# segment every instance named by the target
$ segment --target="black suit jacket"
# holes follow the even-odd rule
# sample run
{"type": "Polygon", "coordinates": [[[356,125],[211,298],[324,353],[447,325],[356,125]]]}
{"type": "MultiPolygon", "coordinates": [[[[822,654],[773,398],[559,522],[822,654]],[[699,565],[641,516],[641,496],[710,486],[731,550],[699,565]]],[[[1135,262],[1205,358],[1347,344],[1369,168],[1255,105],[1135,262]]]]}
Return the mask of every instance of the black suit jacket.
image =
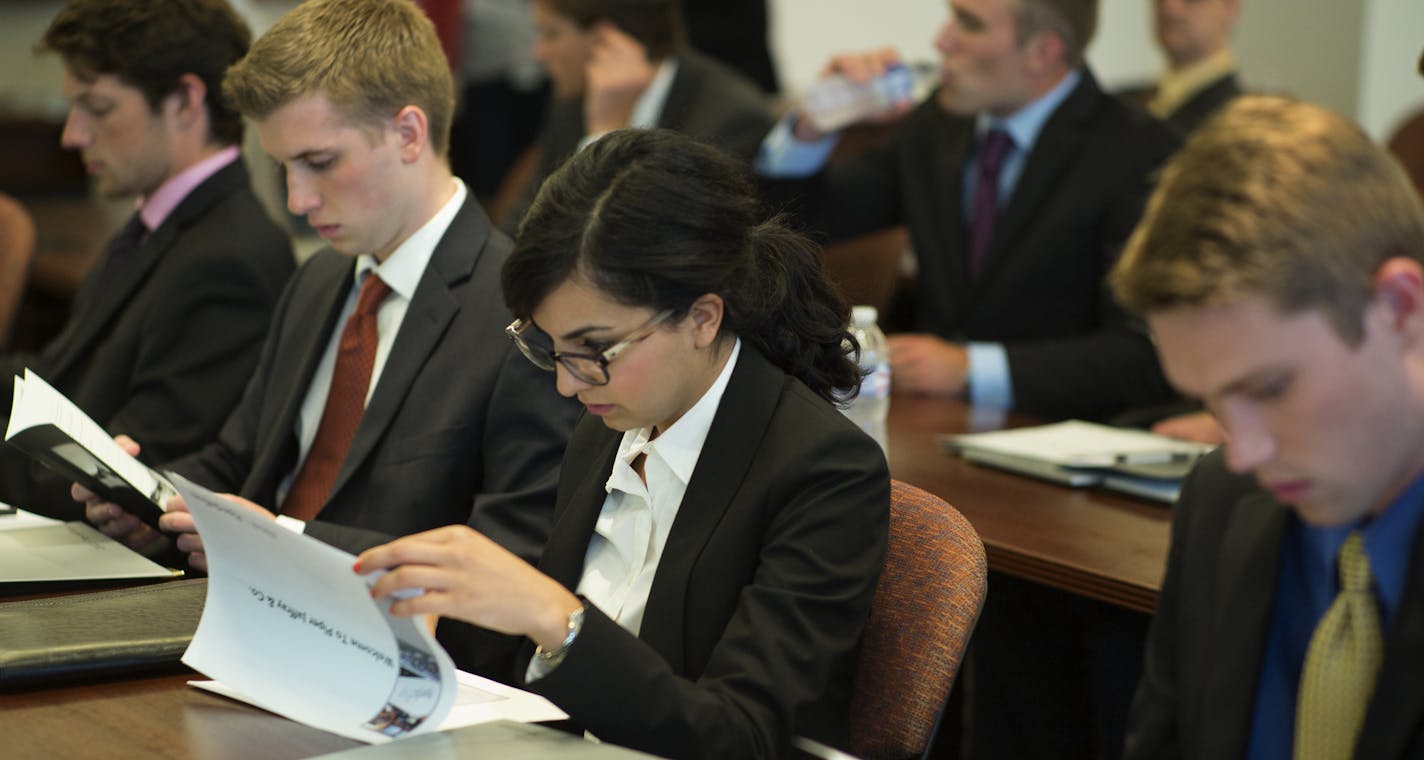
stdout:
{"type": "MultiPolygon", "coordinates": [[[[8,416],[13,384],[8,379],[29,366],[113,434],[126,434],[143,444],[142,458],[155,463],[194,449],[213,438],[240,397],[255,364],[278,297],[296,265],[287,235],[272,222],[253,194],[241,158],[198,185],[132,253],[112,285],[98,281],[103,262],[92,268],[76,295],[71,320],[38,356],[10,355],[0,360],[0,417],[8,416]]],[[[0,454],[0,500],[70,519],[82,519],[82,509],[69,496],[69,481],[45,473],[16,450],[6,446],[0,454]]]]}
{"type": "MultiPolygon", "coordinates": [[[[1149,635],[1144,673],[1132,705],[1125,758],[1243,758],[1247,753],[1255,696],[1274,600],[1281,544],[1290,517],[1287,508],[1277,503],[1249,477],[1227,473],[1219,450],[1199,464],[1185,485],[1174,516],[1172,542],[1164,584],[1149,635]]],[[[1355,754],[1359,759],[1424,758],[1424,689],[1418,677],[1424,670],[1424,532],[1415,536],[1400,608],[1386,636],[1384,660],[1355,754]]]]}
{"type": "MultiPolygon", "coordinates": [[[[720,148],[744,160],[751,160],[774,121],[768,100],[745,76],[722,63],[687,48],[677,55],[677,68],[656,126],[678,131],[720,148]]],[[[512,215],[507,230],[516,227],[545,179],[576,151],[587,132],[582,98],[552,100],[539,136],[540,164],[538,172],[525,190],[518,211],[512,215]]]]}
{"type": "MultiPolygon", "coordinates": [[[[879,447],[829,404],[744,343],[663,552],[638,638],[590,606],[582,631],[557,669],[526,687],[549,698],[602,739],[665,756],[768,757],[786,755],[793,733],[843,745],[856,651],[884,554],[888,527],[889,482],[885,458],[879,447]]],[[[622,435],[587,416],[572,436],[561,481],[555,526],[540,569],[573,590],[579,582],[589,541],[606,496],[604,487],[622,435]]]]}
{"type": "MultiPolygon", "coordinates": [[[[307,533],[354,553],[400,535],[465,522],[530,561],[536,560],[548,534],[558,467],[576,408],[555,393],[553,374],[541,371],[524,358],[502,332],[511,319],[499,292],[499,271],[511,247],[509,240],[495,231],[473,197],[460,209],[429,260],[331,493],[316,521],[307,524],[307,533]]],[[[307,390],[353,280],[354,259],[326,249],[300,267],[281,299],[261,359],[242,400],[214,442],[170,468],[211,489],[234,492],[275,510],[277,485],[295,468],[298,447],[294,430],[307,390]]]]}
{"type": "Polygon", "coordinates": [[[1034,145],[1009,203],[1000,211],[988,256],[977,276],[970,276],[967,259],[968,225],[963,212],[963,167],[974,149],[974,119],[948,115],[932,97],[904,119],[887,145],[832,167],[807,181],[766,181],[773,198],[801,209],[813,227],[838,240],[899,224],[907,225],[919,263],[916,328],[952,341],[999,341],[1006,345],[1016,408],[1045,416],[1105,416],[1121,409],[1172,398],[1147,335],[1113,302],[1104,278],[1138,219],[1156,168],[1178,145],[1168,129],[1102,92],[1090,71],[1084,70],[1079,84],[1046,122],[1034,145]]]}

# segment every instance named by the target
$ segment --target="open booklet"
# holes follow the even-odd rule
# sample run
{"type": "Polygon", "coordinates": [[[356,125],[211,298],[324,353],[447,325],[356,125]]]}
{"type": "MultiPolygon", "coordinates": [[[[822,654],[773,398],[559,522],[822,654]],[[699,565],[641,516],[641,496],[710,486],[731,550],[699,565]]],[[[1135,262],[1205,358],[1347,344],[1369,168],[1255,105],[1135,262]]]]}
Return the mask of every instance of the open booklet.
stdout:
{"type": "Polygon", "coordinates": [[[559,720],[568,716],[541,697],[458,671],[421,619],[390,616],[386,603],[371,599],[368,589],[377,577],[353,573],[354,556],[307,536],[286,530],[270,520],[175,475],[171,476],[203,537],[209,572],[207,598],[198,628],[182,662],[217,682],[195,684],[317,728],[368,743],[489,720],[506,719],[525,721],[559,720]]]}
{"type": "Polygon", "coordinates": [[[8,426],[5,435],[6,441],[46,467],[119,505],[156,529],[167,498],[177,492],[168,480],[124,451],[103,428],[66,397],[33,372],[27,368],[23,377],[16,377],[8,426]]]}
{"type": "Polygon", "coordinates": [[[1210,451],[1212,447],[1139,430],[1119,428],[1078,420],[1069,420],[1051,424],[990,432],[944,436],[940,439],[943,446],[970,461],[1072,486],[1099,486],[1166,503],[1176,501],[1182,480],[1199,457],[1210,451]]]}

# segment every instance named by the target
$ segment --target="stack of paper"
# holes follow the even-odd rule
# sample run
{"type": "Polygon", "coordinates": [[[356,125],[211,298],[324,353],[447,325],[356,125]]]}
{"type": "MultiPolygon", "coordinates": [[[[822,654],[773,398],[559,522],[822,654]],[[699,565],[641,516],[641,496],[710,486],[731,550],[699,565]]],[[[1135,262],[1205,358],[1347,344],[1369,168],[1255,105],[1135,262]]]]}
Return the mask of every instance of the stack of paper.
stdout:
{"type": "Polygon", "coordinates": [[[944,444],[970,461],[1073,486],[1101,486],[1168,503],[1175,501],[1183,478],[1197,459],[1213,447],[1138,430],[1118,428],[1077,420],[1071,420],[1047,425],[945,437],[944,444]]]}

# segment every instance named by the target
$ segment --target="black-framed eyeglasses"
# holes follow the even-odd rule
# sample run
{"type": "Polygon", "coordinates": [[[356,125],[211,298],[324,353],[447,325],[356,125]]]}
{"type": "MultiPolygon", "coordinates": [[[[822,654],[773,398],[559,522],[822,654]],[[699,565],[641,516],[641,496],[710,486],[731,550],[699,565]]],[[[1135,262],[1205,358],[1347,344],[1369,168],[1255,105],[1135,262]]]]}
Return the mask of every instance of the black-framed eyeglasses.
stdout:
{"type": "Polygon", "coordinates": [[[517,319],[505,328],[505,332],[528,360],[541,369],[553,371],[559,363],[575,378],[582,382],[596,386],[606,385],[609,381],[608,365],[626,349],[649,336],[673,314],[673,310],[664,310],[621,340],[598,353],[558,352],[545,346],[531,344],[523,335],[532,323],[517,319]]]}

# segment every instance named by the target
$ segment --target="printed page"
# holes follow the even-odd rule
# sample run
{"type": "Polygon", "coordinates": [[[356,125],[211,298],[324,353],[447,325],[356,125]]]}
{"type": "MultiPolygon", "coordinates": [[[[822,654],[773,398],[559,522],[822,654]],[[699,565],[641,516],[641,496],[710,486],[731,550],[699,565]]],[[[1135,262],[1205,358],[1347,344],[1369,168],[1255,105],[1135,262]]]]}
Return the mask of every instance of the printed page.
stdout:
{"type": "Polygon", "coordinates": [[[368,595],[374,576],[359,576],[352,571],[355,557],[312,538],[283,529],[275,521],[216,495],[177,476],[171,476],[202,534],[209,568],[208,592],[203,617],[182,662],[222,684],[225,693],[301,723],[369,743],[436,729],[449,711],[457,689],[454,665],[423,624],[414,619],[392,617],[368,595]]]}
{"type": "Polygon", "coordinates": [[[172,488],[146,466],[126,453],[107,432],[67,398],[30,370],[26,368],[24,377],[15,379],[12,407],[6,435],[7,440],[23,430],[39,425],[52,424],[75,442],[54,448],[56,454],[101,480],[117,476],[161,506],[172,488]]]}
{"type": "Polygon", "coordinates": [[[0,517],[0,583],[93,580],[173,577],[174,572],[159,565],[81,522],[59,522],[21,511],[17,514],[0,517]]]}

